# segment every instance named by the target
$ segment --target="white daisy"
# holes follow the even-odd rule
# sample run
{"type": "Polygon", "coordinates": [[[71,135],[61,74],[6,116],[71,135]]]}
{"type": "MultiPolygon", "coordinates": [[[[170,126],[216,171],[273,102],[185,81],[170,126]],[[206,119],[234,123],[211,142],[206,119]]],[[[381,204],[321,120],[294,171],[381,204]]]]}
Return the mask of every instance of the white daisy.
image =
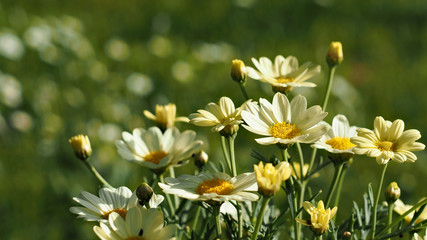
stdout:
{"type": "Polygon", "coordinates": [[[357,129],[358,136],[351,138],[351,142],[357,145],[353,150],[356,154],[365,154],[370,157],[375,157],[378,164],[384,164],[388,163],[390,159],[400,163],[407,161],[414,162],[418,159],[412,151],[419,151],[424,150],[425,145],[416,141],[422,136],[418,130],[412,129],[404,131],[404,122],[399,119],[393,122],[384,120],[382,117],[376,117],[374,124],[374,131],[364,128],[357,129]]]}
{"type": "Polygon", "coordinates": [[[159,183],[159,185],[166,194],[173,194],[190,200],[213,201],[223,202],[232,200],[241,201],[254,201],[258,200],[258,195],[249,192],[253,191],[257,191],[257,185],[255,175],[254,173],[244,173],[232,178],[232,177],[224,173],[219,172],[215,173],[201,173],[197,175],[182,175],[177,178],[166,178],[165,183],[167,184],[159,183]]]}
{"type": "Polygon", "coordinates": [[[173,127],[175,122],[187,122],[190,120],[186,117],[176,117],[176,105],[172,103],[170,103],[166,105],[156,105],[155,108],[155,115],[150,112],[146,110],[144,110],[144,114],[147,118],[156,122],[159,127],[160,128],[164,131],[168,128],[173,127]]]}
{"type": "Polygon", "coordinates": [[[213,126],[212,131],[219,132],[223,135],[233,135],[238,129],[238,125],[242,123],[241,111],[250,100],[249,100],[244,103],[240,107],[236,108],[233,102],[230,98],[226,97],[221,97],[218,103],[209,103],[205,108],[205,110],[201,109],[197,111],[199,113],[194,113],[189,116],[191,124],[198,126],[213,126]]]}
{"type": "Polygon", "coordinates": [[[281,93],[275,93],[272,104],[265,99],[260,98],[259,103],[260,106],[252,103],[248,104],[247,108],[241,112],[242,117],[247,125],[241,125],[249,131],[266,137],[255,139],[259,144],[266,145],[274,144],[287,145],[297,142],[306,143],[311,143],[317,141],[322,135],[328,131],[329,127],[318,123],[328,114],[322,111],[321,107],[317,105],[307,109],[307,105],[306,98],[300,95],[294,98],[290,103],[285,95],[281,93]]]}
{"type": "Polygon", "coordinates": [[[337,157],[342,156],[347,160],[352,157],[353,153],[352,149],[357,146],[349,141],[351,137],[358,136],[356,131],[357,127],[349,125],[347,118],[343,115],[336,115],[333,120],[332,127],[326,122],[321,122],[329,127],[329,131],[313,144],[311,146],[319,149],[323,149],[333,154],[331,157],[333,158],[337,157]]]}
{"type": "Polygon", "coordinates": [[[176,231],[176,227],[173,225],[164,226],[164,220],[162,212],[156,209],[147,209],[137,206],[129,209],[126,219],[123,219],[118,213],[111,213],[108,219],[108,224],[101,222],[99,226],[94,226],[93,230],[101,240],[147,240],[151,239],[162,240],[170,240],[175,239],[174,235],[176,231]]]}
{"type": "MultiPolygon", "coordinates": [[[[113,212],[117,213],[125,219],[129,209],[133,207],[138,205],[138,199],[135,193],[132,193],[127,187],[123,186],[116,189],[114,188],[103,188],[99,190],[99,197],[92,194],[84,191],[78,195],[80,196],[72,199],[84,207],[71,207],[70,210],[73,213],[77,214],[79,218],[83,218],[88,221],[95,221],[108,220],[108,216],[113,212]]],[[[149,208],[157,208],[159,204],[163,201],[164,197],[153,193],[153,195],[149,201],[149,208]]]]}
{"type": "Polygon", "coordinates": [[[113,212],[117,213],[124,218],[125,218],[129,208],[136,206],[138,202],[137,196],[130,191],[127,187],[123,186],[116,189],[114,188],[101,188],[99,191],[99,197],[85,191],[81,192],[78,197],[74,197],[73,200],[82,205],[84,207],[71,207],[70,210],[73,213],[77,214],[79,218],[83,218],[88,221],[92,221],[107,220],[109,215],[113,212]]]}
{"type": "Polygon", "coordinates": [[[190,158],[192,154],[198,151],[201,147],[203,141],[195,140],[196,132],[188,130],[181,133],[176,127],[168,128],[163,134],[158,127],[152,127],[147,130],[139,128],[134,130],[132,134],[127,132],[122,133],[123,140],[116,141],[116,145],[121,156],[127,160],[135,162],[156,172],[162,173],[164,171],[170,166],[178,166],[184,164],[184,161],[190,158]]]}
{"type": "Polygon", "coordinates": [[[255,58],[252,58],[252,61],[257,69],[257,70],[251,67],[246,67],[247,72],[249,77],[258,80],[268,83],[272,86],[274,91],[286,92],[290,90],[294,87],[314,87],[317,85],[311,82],[305,82],[309,79],[320,73],[320,66],[318,65],[310,69],[310,63],[305,63],[299,67],[298,61],[294,56],[289,56],[286,58],[280,55],[275,57],[274,65],[271,60],[265,57],[261,57],[258,62],[255,58]]]}

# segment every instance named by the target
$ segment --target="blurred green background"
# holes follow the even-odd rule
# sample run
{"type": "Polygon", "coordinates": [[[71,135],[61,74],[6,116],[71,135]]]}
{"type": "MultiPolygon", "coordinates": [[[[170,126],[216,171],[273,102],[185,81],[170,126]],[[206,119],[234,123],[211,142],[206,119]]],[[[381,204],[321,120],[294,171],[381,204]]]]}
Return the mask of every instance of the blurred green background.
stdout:
{"type": "MultiPolygon", "coordinates": [[[[352,125],[373,128],[373,120],[377,115],[389,120],[404,119],[407,128],[419,129],[423,136],[427,135],[427,97],[425,93],[427,76],[427,2],[423,0],[357,1],[316,0],[312,1],[254,0],[226,0],[204,1],[162,0],[155,1],[137,0],[120,1],[104,0],[79,0],[69,1],[47,0],[1,0],[0,5],[0,233],[1,239],[95,239],[92,229],[93,224],[76,219],[68,210],[73,204],[72,197],[85,190],[96,194],[99,184],[74,156],[68,142],[68,138],[79,133],[89,134],[94,152],[93,162],[102,174],[115,186],[126,185],[133,189],[150,173],[136,165],[127,162],[117,155],[114,143],[123,131],[130,131],[136,127],[147,127],[154,124],[143,117],[142,110],[154,111],[155,104],[177,103],[179,116],[187,115],[224,96],[230,96],[238,106],[244,100],[236,83],[231,81],[229,75],[232,59],[239,58],[252,67],[251,58],[295,55],[302,63],[308,61],[318,64],[325,70],[324,56],[331,41],[342,41],[344,49],[344,62],[338,69],[326,120],[330,121],[338,113],[345,114],[352,125]]],[[[426,152],[417,152],[419,159],[416,163],[390,164],[385,184],[396,180],[401,188],[403,201],[413,203],[426,194],[425,182],[427,173],[426,152]]],[[[357,156],[348,172],[339,213],[341,220],[351,213],[352,199],[360,203],[368,182],[377,183],[380,169],[375,160],[357,156]]],[[[248,155],[252,148],[267,154],[276,148],[262,147],[253,142],[254,135],[241,129],[236,142],[240,172],[250,171],[256,161],[248,155]]],[[[222,159],[217,135],[211,133],[209,128],[197,128],[182,123],[179,129],[195,129],[212,161],[222,159]]],[[[326,70],[314,80],[318,88],[296,90],[308,97],[309,105],[320,104],[325,87],[326,70]]],[[[271,87],[249,79],[247,86],[250,97],[256,99],[262,97],[272,100],[271,87]]],[[[329,185],[333,169],[326,168],[323,177],[313,181],[315,190],[329,185]]],[[[310,147],[303,146],[307,156],[310,147]]],[[[185,171],[178,168],[178,174],[185,171]]],[[[425,137],[419,141],[426,143],[425,137]]]]}

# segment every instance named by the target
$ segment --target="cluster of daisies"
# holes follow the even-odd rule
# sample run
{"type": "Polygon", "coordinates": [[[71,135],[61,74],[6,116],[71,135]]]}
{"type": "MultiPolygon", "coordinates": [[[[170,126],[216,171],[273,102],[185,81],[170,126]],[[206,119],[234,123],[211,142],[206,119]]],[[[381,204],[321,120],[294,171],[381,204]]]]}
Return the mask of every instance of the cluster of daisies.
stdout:
{"type": "MultiPolygon", "coordinates": [[[[88,221],[96,221],[100,223],[92,228],[99,239],[181,239],[197,230],[200,207],[209,208],[216,222],[216,233],[211,233],[212,237],[222,237],[221,215],[232,212],[237,216],[234,223],[238,232],[236,239],[242,239],[246,236],[256,240],[263,223],[262,215],[277,192],[282,189],[299,201],[289,201],[293,209],[304,208],[311,218],[304,221],[300,212],[292,213],[293,239],[301,239],[300,224],[309,226],[317,237],[328,231],[330,222],[337,212],[337,206],[331,207],[330,200],[333,190],[324,201],[304,198],[305,185],[316,175],[312,163],[292,162],[287,149],[296,148],[300,151],[300,144],[309,144],[311,148],[325,150],[336,168],[341,166],[358,154],[375,158],[378,164],[385,165],[392,161],[400,163],[417,161],[417,156],[412,152],[424,150],[425,146],[417,141],[422,135],[415,129],[406,130],[402,120],[388,121],[380,117],[375,117],[373,130],[351,126],[344,115],[336,115],[330,124],[322,120],[329,114],[320,105],[308,106],[306,98],[300,95],[289,98],[291,90],[296,87],[316,87],[315,83],[307,81],[320,73],[320,66],[313,66],[309,63],[300,65],[295,57],[276,56],[273,63],[269,58],[251,59],[255,67],[246,67],[241,60],[232,61],[232,78],[240,84],[243,92],[247,77],[270,84],[275,93],[271,102],[264,98],[254,101],[249,99],[237,108],[232,100],[224,95],[217,103],[208,103],[206,107],[186,117],[176,117],[176,107],[173,103],[165,106],[156,105],[155,114],[144,110],[145,117],[156,122],[157,126],[146,129],[138,128],[130,132],[122,132],[122,138],[115,143],[120,156],[152,171],[152,185],[143,184],[134,191],[124,187],[112,188],[90,164],[89,159],[92,151],[87,136],[80,135],[69,139],[77,157],[84,161],[95,175],[106,186],[99,190],[98,196],[85,192],[72,199],[82,206],[70,207],[71,212],[88,221]],[[234,142],[241,126],[248,131],[259,136],[254,139],[259,145],[276,145],[283,157],[279,162],[260,162],[254,165],[253,171],[241,173],[236,164],[234,142]],[[211,127],[213,133],[220,136],[224,159],[207,166],[208,156],[203,150],[203,144],[192,130],[181,131],[174,125],[177,121],[204,127],[211,127]],[[177,220],[180,204],[179,198],[202,202],[197,208],[192,228],[180,225],[177,220]],[[186,165],[193,158],[197,167],[195,174],[186,174],[175,177],[175,168],[186,165]],[[243,217],[243,206],[251,206],[249,202],[255,202],[258,207],[243,217]],[[242,231],[243,221],[252,226],[250,231],[242,231]],[[304,186],[294,193],[298,182],[304,186]]],[[[327,56],[329,66],[334,67],[342,61],[342,49],[333,42],[327,56]]],[[[397,209],[402,210],[403,202],[397,209]]]]}

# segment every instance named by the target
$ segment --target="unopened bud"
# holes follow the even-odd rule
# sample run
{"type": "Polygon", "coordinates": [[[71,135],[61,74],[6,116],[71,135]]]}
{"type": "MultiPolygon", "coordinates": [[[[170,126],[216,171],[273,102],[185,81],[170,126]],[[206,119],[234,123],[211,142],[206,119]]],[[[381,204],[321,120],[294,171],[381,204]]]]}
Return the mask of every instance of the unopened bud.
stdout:
{"type": "Polygon", "coordinates": [[[136,194],[138,198],[141,205],[144,205],[149,202],[149,201],[153,195],[153,189],[146,183],[144,182],[140,184],[136,190],[136,194]]]}
{"type": "Polygon", "coordinates": [[[90,142],[88,136],[87,136],[80,134],[78,135],[73,137],[69,139],[69,144],[70,142],[72,149],[73,147],[74,152],[77,157],[78,158],[85,161],[86,160],[91,156],[92,152],[92,150],[90,142]]]}
{"type": "Polygon", "coordinates": [[[247,73],[245,65],[243,61],[236,59],[232,61],[231,76],[233,80],[241,84],[245,84],[247,75],[247,73]]]}
{"type": "Polygon", "coordinates": [[[343,61],[343,53],[342,46],[341,42],[331,42],[329,49],[326,56],[326,60],[327,62],[330,67],[338,65],[343,61]]]}
{"type": "Polygon", "coordinates": [[[348,240],[352,239],[351,238],[351,233],[347,231],[346,230],[343,234],[343,239],[348,240]]]}
{"type": "Polygon", "coordinates": [[[400,198],[401,192],[401,191],[397,183],[395,182],[391,182],[385,190],[385,195],[387,202],[392,203],[394,203],[396,200],[400,198]]]}
{"type": "Polygon", "coordinates": [[[202,151],[195,153],[192,156],[194,163],[198,168],[202,168],[204,166],[208,163],[208,154],[206,152],[202,151]]]}

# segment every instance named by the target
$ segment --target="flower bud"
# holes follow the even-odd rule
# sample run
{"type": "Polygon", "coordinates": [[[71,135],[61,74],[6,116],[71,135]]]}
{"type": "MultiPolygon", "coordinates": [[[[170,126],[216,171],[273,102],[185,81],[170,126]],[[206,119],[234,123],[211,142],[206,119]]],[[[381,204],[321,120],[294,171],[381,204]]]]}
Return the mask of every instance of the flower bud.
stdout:
{"type": "Polygon", "coordinates": [[[351,239],[351,235],[352,235],[350,232],[346,231],[343,233],[343,238],[346,240],[350,240],[351,239]]]}
{"type": "Polygon", "coordinates": [[[139,203],[142,205],[144,205],[149,202],[149,201],[153,195],[153,190],[147,183],[143,182],[138,186],[136,190],[136,194],[139,200],[139,203]]]}
{"type": "Polygon", "coordinates": [[[202,151],[192,154],[192,157],[194,161],[194,163],[199,169],[206,165],[208,161],[208,154],[206,152],[202,151]]]}
{"type": "Polygon", "coordinates": [[[395,182],[391,182],[385,190],[385,195],[387,202],[392,203],[394,203],[396,200],[400,198],[401,192],[401,191],[397,183],[395,182]]]}
{"type": "Polygon", "coordinates": [[[341,42],[331,42],[329,49],[326,56],[326,61],[330,67],[338,65],[343,61],[343,53],[342,46],[341,42]]]}
{"type": "Polygon", "coordinates": [[[87,136],[80,134],[78,135],[73,137],[69,139],[69,144],[70,142],[72,149],[73,147],[74,152],[77,157],[78,158],[85,161],[86,160],[91,156],[92,152],[92,150],[90,142],[88,136],[87,136]]]}
{"type": "Polygon", "coordinates": [[[235,58],[232,62],[231,75],[232,79],[237,82],[241,84],[245,84],[247,75],[247,73],[245,65],[243,61],[236,59],[235,58]]]}

